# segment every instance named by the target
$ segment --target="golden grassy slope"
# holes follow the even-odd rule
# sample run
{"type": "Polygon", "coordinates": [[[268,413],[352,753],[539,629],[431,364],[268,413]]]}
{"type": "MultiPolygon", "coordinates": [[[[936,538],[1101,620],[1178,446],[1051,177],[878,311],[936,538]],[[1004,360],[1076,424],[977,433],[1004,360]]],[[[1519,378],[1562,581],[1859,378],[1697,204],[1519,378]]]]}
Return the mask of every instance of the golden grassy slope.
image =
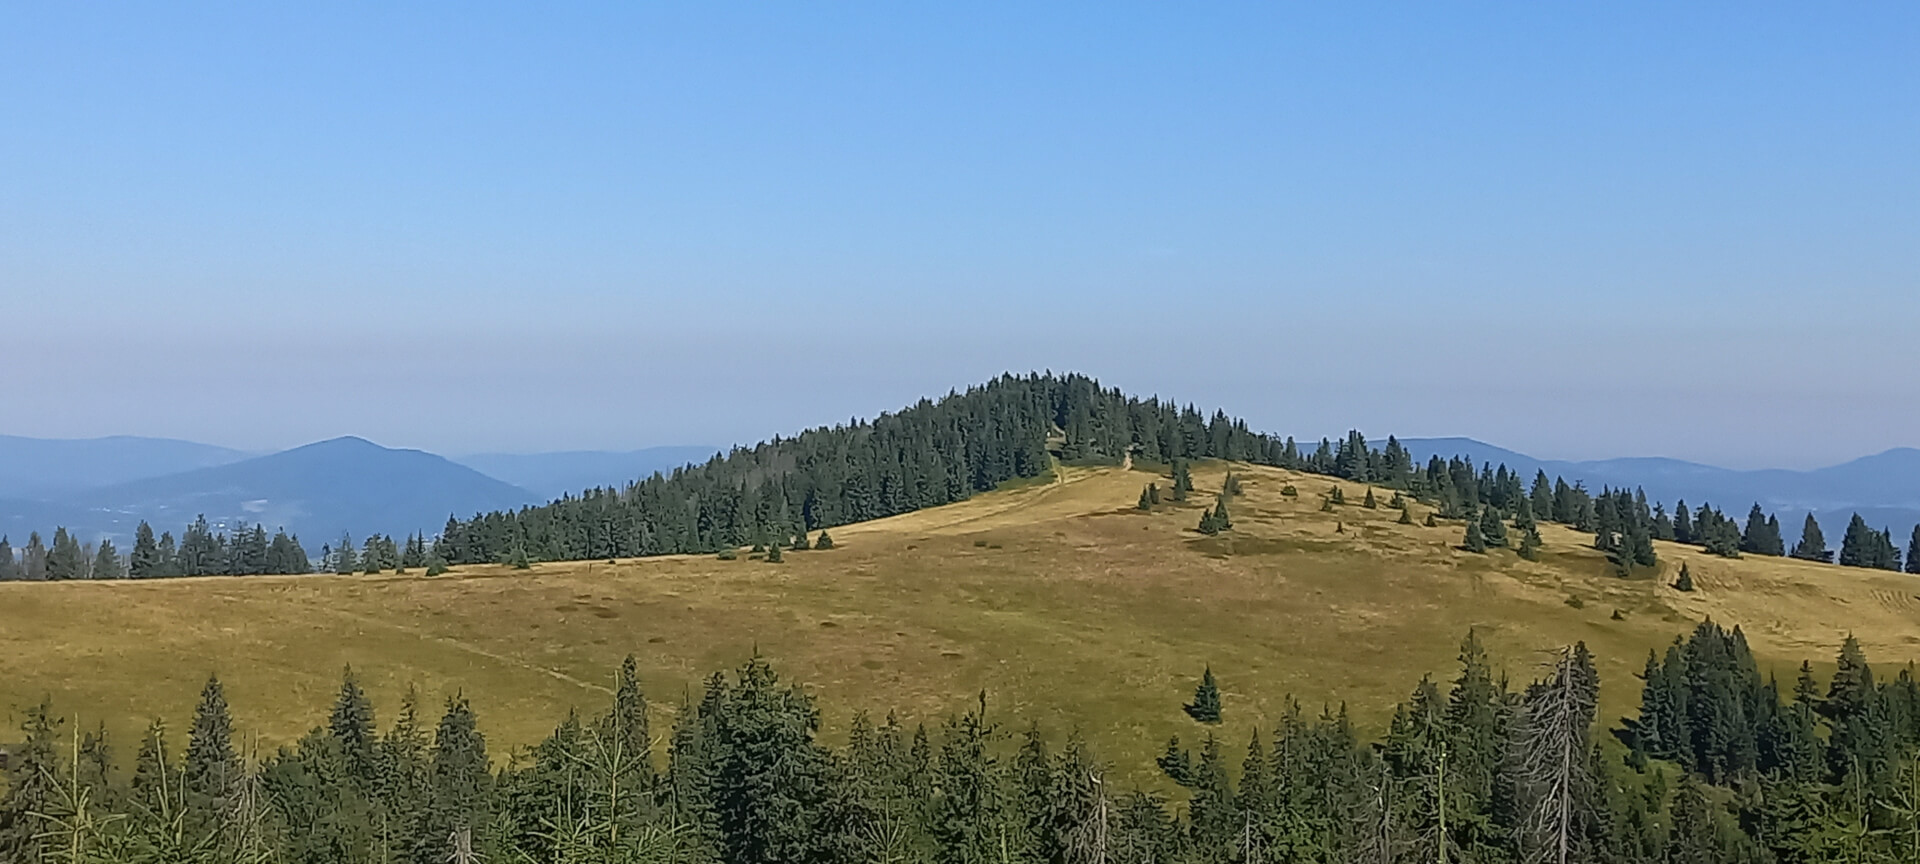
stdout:
{"type": "Polygon", "coordinates": [[[783,564],[695,557],[536,565],[530,572],[471,566],[440,576],[290,577],[0,585],[0,703],[17,708],[50,693],[59,711],[109,723],[124,747],[153,714],[182,726],[207,673],[221,674],[240,724],[271,746],[321,721],[344,664],[354,665],[385,712],[410,681],[432,694],[465,690],[497,747],[537,741],[573,706],[598,711],[614,664],[631,651],[663,716],[707,673],[736,665],[756,648],[819,696],[830,736],[859,708],[929,720],[963,707],[983,688],[995,710],[1060,731],[1078,727],[1131,778],[1151,776],[1150,759],[1169,735],[1196,729],[1178,710],[1203,665],[1212,664],[1226,689],[1227,737],[1237,745],[1252,725],[1268,726],[1290,692],[1312,706],[1345,700],[1362,723],[1375,726],[1424,672],[1450,676],[1459,639],[1476,627],[1498,660],[1523,679],[1541,649],[1583,638],[1599,656],[1608,713],[1631,709],[1644,656],[1705,616],[1745,626],[1760,657],[1784,670],[1803,658],[1828,659],[1845,632],[1856,632],[1879,663],[1920,657],[1920,578],[1775,559],[1724,561],[1665,544],[1661,578],[1617,580],[1584,535],[1548,526],[1543,561],[1529,564],[1508,551],[1479,556],[1455,550],[1461,528],[1394,525],[1397,511],[1360,507],[1365,489],[1346,483],[1347,506],[1320,512],[1331,479],[1245,466],[1233,533],[1206,539],[1191,530],[1225,473],[1219,464],[1197,469],[1194,501],[1146,515],[1132,509],[1147,472],[1068,468],[1058,483],[1003,491],[947,507],[835,530],[836,551],[791,553],[783,564]],[[1681,559],[1689,562],[1700,591],[1683,595],[1666,586],[1681,559]]]}

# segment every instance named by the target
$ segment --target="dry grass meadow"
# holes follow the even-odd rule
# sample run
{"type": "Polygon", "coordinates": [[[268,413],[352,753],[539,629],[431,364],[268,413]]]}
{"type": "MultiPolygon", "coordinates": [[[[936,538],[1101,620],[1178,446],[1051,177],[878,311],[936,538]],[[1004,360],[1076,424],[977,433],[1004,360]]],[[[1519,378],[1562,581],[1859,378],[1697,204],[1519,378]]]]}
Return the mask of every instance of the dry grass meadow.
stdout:
{"type": "Polygon", "coordinates": [[[1335,480],[1241,465],[1245,494],[1234,502],[1235,531],[1210,539],[1191,530],[1223,478],[1224,464],[1197,468],[1194,500],[1143,514],[1132,509],[1148,471],[1065,468],[1056,483],[999,491],[953,506],[833,530],[839,549],[789,554],[784,563],[692,557],[456,569],[442,576],[270,577],[0,585],[0,701],[11,713],[44,697],[88,727],[103,720],[127,750],[153,715],[181,729],[209,672],[226,681],[238,724],[269,748],[320,722],[346,664],[357,670],[387,717],[411,681],[433,701],[457,688],[472,698],[498,754],[543,737],[570,707],[599,711],[615,664],[635,653],[661,727],[706,674],[734,666],[757,650],[818,697],[828,737],[837,737],[857,708],[933,722],[988,692],[990,712],[1060,734],[1077,727],[1127,778],[1151,778],[1151,758],[1170,734],[1197,732],[1179,709],[1204,665],[1212,664],[1225,692],[1228,742],[1269,726],[1290,693],[1311,707],[1342,702],[1371,731],[1424,673],[1451,676],[1458,642],[1473,627],[1516,680],[1530,676],[1543,648],[1584,639],[1599,658],[1608,719],[1634,706],[1644,656],[1707,616],[1744,627],[1761,659],[1786,675],[1803,657],[1828,662],[1845,633],[1857,634],[1880,665],[1920,659],[1920,578],[1775,559],[1718,560],[1676,545],[1661,546],[1662,574],[1618,580],[1584,535],[1549,527],[1542,561],[1458,552],[1459,524],[1398,526],[1396,510],[1362,508],[1363,487],[1344,483],[1347,505],[1322,513],[1319,502],[1335,480]],[[1682,560],[1689,562],[1699,590],[1685,595],[1666,586],[1682,560]]]}

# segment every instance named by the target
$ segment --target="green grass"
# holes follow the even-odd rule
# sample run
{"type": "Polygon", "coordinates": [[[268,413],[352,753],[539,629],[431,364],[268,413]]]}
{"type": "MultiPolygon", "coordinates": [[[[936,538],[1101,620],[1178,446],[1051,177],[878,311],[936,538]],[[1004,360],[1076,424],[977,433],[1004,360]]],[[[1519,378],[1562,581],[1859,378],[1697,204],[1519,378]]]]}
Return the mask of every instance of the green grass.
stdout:
{"type": "Polygon", "coordinates": [[[573,707],[598,711],[619,658],[634,652],[662,722],[708,672],[733,667],[757,650],[819,697],[829,737],[838,737],[854,710],[898,710],[909,723],[963,710],[982,689],[1000,719],[1083,733],[1130,780],[1151,779],[1151,758],[1170,734],[1202,734],[1180,711],[1204,665],[1213,666],[1225,695],[1225,739],[1238,745],[1252,726],[1269,727],[1290,693],[1309,705],[1347,703],[1361,724],[1375,728],[1424,673],[1450,677],[1458,641],[1472,627],[1517,680],[1530,676],[1543,648],[1581,639],[1597,652],[1609,720],[1635,705],[1644,655],[1707,616],[1745,626],[1758,656],[1784,673],[1806,656],[1823,661],[1851,629],[1881,664],[1920,658],[1920,579],[1777,559],[1722,561],[1674,545],[1660,548],[1668,571],[1687,559],[1700,590],[1686,595],[1667,588],[1668,574],[1618,580],[1581,535],[1549,526],[1539,563],[1502,550],[1483,556],[1457,551],[1459,524],[1398,525],[1394,508],[1318,510],[1329,479],[1235,465],[1246,492],[1233,503],[1235,530],[1211,539],[1192,531],[1225,468],[1197,465],[1193,500],[1142,514],[1133,506],[1149,472],[1062,466],[1055,477],[935,510],[832,530],[838,549],[788,552],[784,565],[707,556],[455,569],[442,576],[262,577],[133,582],[0,585],[0,703],[17,708],[50,694],[58,712],[108,724],[125,748],[154,714],[180,729],[207,674],[220,673],[240,724],[269,746],[290,740],[321,720],[343,667],[352,663],[386,715],[410,681],[436,696],[459,690],[472,698],[496,749],[536,742],[573,707]],[[1311,495],[1282,496],[1289,481],[1311,495]]]}

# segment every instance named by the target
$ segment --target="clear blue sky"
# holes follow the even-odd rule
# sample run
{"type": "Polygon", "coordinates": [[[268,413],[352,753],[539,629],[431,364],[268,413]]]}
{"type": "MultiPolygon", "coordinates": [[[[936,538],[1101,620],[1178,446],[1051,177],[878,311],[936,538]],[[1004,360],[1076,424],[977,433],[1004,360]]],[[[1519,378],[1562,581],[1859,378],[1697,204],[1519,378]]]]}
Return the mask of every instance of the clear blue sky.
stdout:
{"type": "Polygon", "coordinates": [[[1670,454],[1738,466],[1819,464],[1920,439],[1920,4],[1828,4],[1159,4],[368,4],[27,4],[0,5],[0,348],[7,383],[0,432],[47,436],[153,433],[263,449],[346,433],[447,452],[730,443],[889,408],[1009,369],[1078,369],[1128,389],[1223,407],[1277,432],[1473,436],[1551,457],[1670,454]]]}

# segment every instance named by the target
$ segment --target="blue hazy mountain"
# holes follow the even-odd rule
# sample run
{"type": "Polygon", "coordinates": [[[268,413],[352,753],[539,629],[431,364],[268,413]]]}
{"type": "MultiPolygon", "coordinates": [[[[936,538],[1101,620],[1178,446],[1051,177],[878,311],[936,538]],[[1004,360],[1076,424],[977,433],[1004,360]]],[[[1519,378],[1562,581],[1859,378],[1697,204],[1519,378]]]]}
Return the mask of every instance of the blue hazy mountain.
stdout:
{"type": "Polygon", "coordinates": [[[174,439],[122,436],[87,439],[46,439],[0,435],[0,498],[33,498],[228,464],[248,458],[250,454],[227,448],[174,439]]]}
{"type": "Polygon", "coordinates": [[[595,487],[617,488],[659,472],[668,472],[693,462],[702,462],[715,454],[716,448],[695,446],[667,446],[620,452],[600,451],[568,451],[532,454],[478,454],[460,457],[456,461],[481,472],[549,499],[595,487]]]}
{"type": "Polygon", "coordinates": [[[124,540],[142,518],[159,530],[177,531],[200,514],[221,526],[261,524],[298,533],[311,551],[347,531],[359,539],[370,533],[436,533],[449,515],[516,507],[541,500],[539,496],[433,454],[415,450],[389,449],[359,438],[343,437],[226,464],[92,488],[35,502],[0,501],[0,530],[18,539],[31,529],[47,533],[58,523],[86,537],[111,536],[124,540]]]}
{"type": "Polygon", "coordinates": [[[1650,500],[1669,504],[1684,499],[1693,508],[1707,502],[1741,521],[1754,503],[1779,516],[1788,544],[1797,539],[1804,516],[1812,512],[1832,545],[1836,546],[1852,513],[1857,512],[1875,528],[1890,528],[1903,550],[1912,527],[1920,521],[1920,449],[1898,448],[1833,466],[1805,471],[1777,469],[1735,470],[1676,459],[1644,457],[1583,461],[1543,460],[1469,438],[1408,439],[1402,442],[1421,463],[1433,455],[1470,457],[1477,465],[1505,464],[1530,483],[1537,470],[1597,489],[1604,486],[1644,489],[1650,500]]]}

